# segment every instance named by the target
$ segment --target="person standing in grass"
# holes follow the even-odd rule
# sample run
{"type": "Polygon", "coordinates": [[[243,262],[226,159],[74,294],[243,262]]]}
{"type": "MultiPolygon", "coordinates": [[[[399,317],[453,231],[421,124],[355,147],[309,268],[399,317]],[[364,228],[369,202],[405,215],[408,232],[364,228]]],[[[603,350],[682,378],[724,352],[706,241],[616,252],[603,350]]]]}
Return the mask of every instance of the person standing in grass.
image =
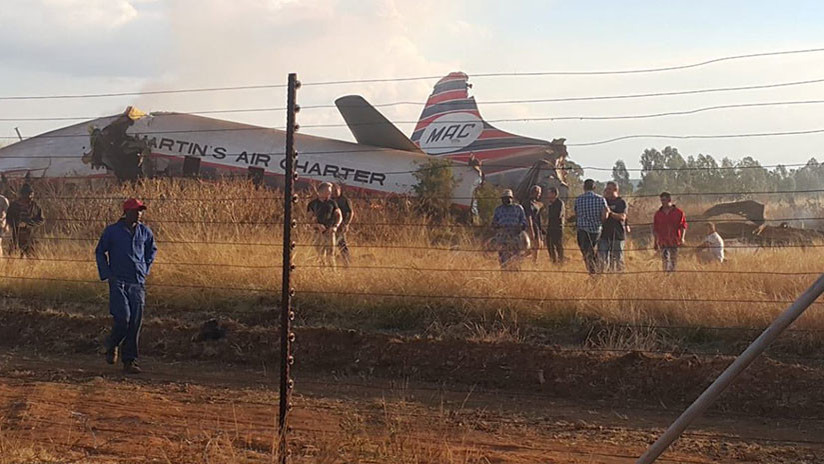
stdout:
{"type": "Polygon", "coordinates": [[[123,205],[123,215],[119,221],[106,227],[100,239],[95,252],[99,276],[102,281],[109,281],[109,309],[113,319],[112,331],[105,343],[107,364],[116,364],[121,345],[123,366],[126,373],[137,374],[141,372],[137,362],[139,339],[145,302],[145,282],[155,258],[157,250],[151,229],[141,222],[146,206],[138,199],[132,198],[125,201],[123,205]]]}
{"type": "Polygon", "coordinates": [[[37,202],[33,199],[34,192],[30,184],[26,183],[21,187],[18,199],[11,203],[8,209],[6,218],[9,226],[12,232],[12,251],[19,250],[23,256],[33,256],[36,251],[36,244],[34,234],[35,230],[45,222],[41,209],[37,202]]]}
{"type": "Polygon", "coordinates": [[[706,225],[706,232],[707,234],[702,243],[697,246],[697,255],[700,262],[705,264],[712,263],[723,263],[725,259],[724,242],[723,238],[717,232],[715,224],[709,221],[706,225]]]}
{"type": "Polygon", "coordinates": [[[661,206],[654,216],[654,221],[653,228],[655,249],[661,252],[664,272],[674,272],[677,266],[678,250],[683,244],[687,227],[685,213],[672,202],[671,194],[667,192],[662,192],[659,197],[661,202],[661,206]]]}
{"type": "Polygon", "coordinates": [[[318,188],[317,198],[311,201],[308,205],[308,211],[314,214],[316,220],[315,229],[316,233],[314,243],[318,258],[321,264],[330,266],[335,269],[335,261],[336,233],[342,222],[343,216],[337,202],[331,198],[332,192],[332,184],[324,181],[318,188]]]}
{"type": "Polygon", "coordinates": [[[335,183],[333,196],[342,214],[342,222],[337,237],[337,244],[344,262],[344,265],[348,267],[351,262],[351,257],[346,238],[351,223],[354,217],[354,213],[350,201],[343,193],[341,185],[335,183]]]}
{"type": "Polygon", "coordinates": [[[598,272],[596,249],[602,230],[602,225],[609,215],[609,209],[604,197],[595,193],[595,181],[591,179],[586,179],[583,186],[585,192],[576,198],[574,207],[576,216],[577,234],[577,240],[588,272],[593,275],[598,272]]]}
{"type": "Polygon", "coordinates": [[[626,232],[627,210],[627,203],[619,195],[619,188],[616,182],[610,181],[606,183],[604,195],[609,209],[608,215],[603,225],[603,230],[598,245],[598,253],[600,265],[603,271],[620,272],[624,271],[624,255],[626,232]]]}
{"type": "Polygon", "coordinates": [[[520,252],[521,241],[520,236],[521,232],[527,229],[527,219],[524,210],[521,205],[514,203],[514,196],[512,190],[507,189],[502,192],[501,199],[502,204],[496,207],[493,216],[492,225],[496,232],[494,242],[497,245],[500,265],[503,270],[513,269],[516,258],[520,252]]]}
{"type": "Polygon", "coordinates": [[[547,199],[548,203],[545,208],[548,216],[546,235],[546,241],[551,262],[559,264],[563,263],[564,259],[563,236],[563,230],[565,223],[565,208],[564,201],[558,197],[558,190],[554,187],[548,188],[547,199]]]}
{"type": "Polygon", "coordinates": [[[543,225],[541,219],[541,213],[544,206],[541,201],[542,193],[542,188],[538,185],[533,185],[530,190],[530,194],[529,201],[525,208],[525,212],[527,219],[529,236],[532,241],[533,250],[531,250],[535,261],[537,262],[539,252],[541,248],[541,242],[544,236],[543,225]]]}
{"type": "Polygon", "coordinates": [[[8,230],[7,221],[7,212],[9,208],[10,204],[8,199],[5,195],[0,195],[0,256],[3,256],[2,238],[8,230]]]}

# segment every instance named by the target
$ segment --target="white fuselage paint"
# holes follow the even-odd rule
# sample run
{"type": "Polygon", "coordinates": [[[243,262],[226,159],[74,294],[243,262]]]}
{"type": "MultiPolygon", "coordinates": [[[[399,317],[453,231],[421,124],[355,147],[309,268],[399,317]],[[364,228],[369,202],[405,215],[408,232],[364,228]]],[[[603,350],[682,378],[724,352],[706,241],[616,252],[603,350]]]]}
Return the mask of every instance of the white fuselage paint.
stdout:
{"type": "MultiPolygon", "coordinates": [[[[220,172],[246,172],[250,168],[260,168],[268,175],[283,176],[285,159],[285,132],[278,130],[192,115],[175,113],[155,113],[137,120],[127,134],[147,139],[154,159],[169,159],[181,161],[187,156],[200,158],[201,166],[213,168],[220,172]]],[[[299,180],[339,182],[345,186],[386,193],[411,194],[417,181],[413,173],[429,160],[424,154],[375,147],[297,133],[295,138],[296,148],[299,154],[296,164],[299,180]]],[[[111,116],[70,126],[0,148],[0,172],[10,176],[21,176],[30,171],[32,177],[89,177],[106,175],[106,170],[95,170],[81,161],[83,154],[90,151],[89,128],[102,129],[117,117],[111,116]]],[[[477,172],[463,163],[455,162],[452,169],[456,184],[454,191],[454,203],[465,206],[469,205],[472,193],[480,181],[477,172]]]]}

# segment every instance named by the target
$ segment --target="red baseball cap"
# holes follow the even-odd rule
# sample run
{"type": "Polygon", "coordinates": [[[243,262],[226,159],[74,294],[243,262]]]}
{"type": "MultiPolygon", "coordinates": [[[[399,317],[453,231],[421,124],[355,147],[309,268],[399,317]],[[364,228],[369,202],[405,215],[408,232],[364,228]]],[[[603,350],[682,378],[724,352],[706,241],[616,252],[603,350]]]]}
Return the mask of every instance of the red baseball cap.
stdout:
{"type": "Polygon", "coordinates": [[[143,202],[135,198],[131,198],[126,200],[123,204],[123,211],[136,210],[145,210],[146,208],[143,202]]]}

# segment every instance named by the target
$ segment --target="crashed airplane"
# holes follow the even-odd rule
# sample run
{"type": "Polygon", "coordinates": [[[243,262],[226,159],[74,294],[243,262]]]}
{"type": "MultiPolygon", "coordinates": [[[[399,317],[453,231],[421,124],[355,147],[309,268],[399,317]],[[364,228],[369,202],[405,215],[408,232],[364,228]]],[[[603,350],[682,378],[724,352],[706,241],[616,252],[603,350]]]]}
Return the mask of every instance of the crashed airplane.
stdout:
{"type": "MultiPolygon", "coordinates": [[[[550,142],[513,135],[495,128],[482,119],[474,99],[468,95],[468,76],[463,73],[452,73],[437,82],[410,139],[359,95],[341,97],[335,103],[358,143],[354,143],[298,133],[295,140],[299,156],[297,167],[299,182],[331,181],[368,192],[410,194],[417,182],[414,173],[432,157],[443,157],[452,161],[452,171],[455,178],[454,203],[468,207],[475,189],[484,179],[496,185],[513,187],[536,162],[545,167],[542,182],[565,187],[564,164],[567,154],[563,138],[550,142]]],[[[122,182],[143,177],[183,176],[209,178],[242,174],[264,183],[278,184],[283,175],[285,131],[188,114],[159,112],[146,114],[130,106],[124,113],[88,121],[52,131],[0,148],[0,173],[7,177],[21,176],[58,178],[115,177],[122,182]]]]}

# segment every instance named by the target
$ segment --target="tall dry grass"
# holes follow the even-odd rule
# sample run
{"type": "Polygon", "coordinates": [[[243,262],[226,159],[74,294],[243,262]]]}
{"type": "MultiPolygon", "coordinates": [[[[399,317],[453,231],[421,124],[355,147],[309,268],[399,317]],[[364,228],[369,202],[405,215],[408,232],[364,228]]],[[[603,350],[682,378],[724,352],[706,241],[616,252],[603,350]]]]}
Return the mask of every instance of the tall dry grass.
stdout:
{"type": "MultiPolygon", "coordinates": [[[[787,305],[779,303],[740,303],[751,300],[793,300],[816,276],[737,274],[742,271],[821,272],[822,248],[730,249],[728,262],[720,266],[700,265],[689,250],[683,249],[679,269],[695,271],[710,269],[721,273],[636,274],[587,276],[570,230],[565,242],[569,261],[560,267],[552,267],[544,250],[536,263],[524,260],[521,273],[500,273],[494,253],[460,250],[481,248],[488,231],[454,224],[435,224],[415,211],[412,201],[397,198],[354,201],[357,217],[348,238],[354,255],[354,268],[333,270],[318,266],[311,244],[312,233],[304,199],[297,205],[295,302],[302,323],[399,330],[429,330],[447,335],[452,332],[494,338],[496,330],[514,337],[523,326],[552,327],[595,322],[686,326],[763,327],[787,305]],[[640,298],[674,301],[636,301],[640,298]],[[714,299],[731,300],[726,302],[698,301],[714,299]]],[[[41,184],[36,188],[48,222],[40,232],[39,259],[3,259],[0,263],[0,286],[6,295],[106,304],[106,286],[98,281],[93,252],[96,240],[105,225],[118,219],[120,202],[129,195],[147,199],[146,221],[157,235],[159,254],[149,282],[149,299],[155,315],[162,316],[164,308],[187,308],[190,315],[221,314],[229,316],[268,311],[277,304],[280,287],[282,202],[279,192],[257,189],[245,182],[201,182],[193,180],[153,180],[137,186],[41,184]]],[[[660,262],[654,251],[634,249],[648,247],[648,224],[657,199],[631,201],[630,220],[635,226],[627,255],[627,271],[659,270],[660,262]]],[[[814,214],[820,203],[808,202],[795,210],[789,204],[773,205],[771,214],[783,217],[814,214]]],[[[798,324],[804,328],[824,329],[824,315],[817,305],[798,324]]],[[[710,204],[698,196],[677,199],[691,217],[710,204]]],[[[695,245],[700,227],[695,224],[687,236],[695,245]]]]}

